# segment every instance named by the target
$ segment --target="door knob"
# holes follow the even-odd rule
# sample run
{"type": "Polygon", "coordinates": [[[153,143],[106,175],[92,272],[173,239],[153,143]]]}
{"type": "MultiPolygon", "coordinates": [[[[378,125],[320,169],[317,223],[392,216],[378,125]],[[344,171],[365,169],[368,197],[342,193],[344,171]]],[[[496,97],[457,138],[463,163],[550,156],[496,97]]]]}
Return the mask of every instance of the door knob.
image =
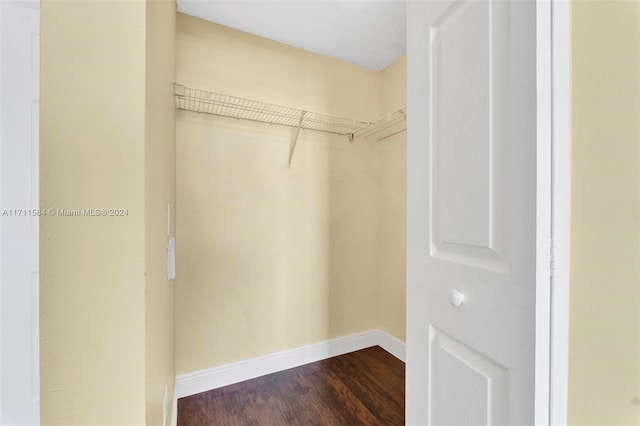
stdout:
{"type": "Polygon", "coordinates": [[[457,289],[453,288],[455,289],[451,289],[448,293],[448,298],[450,302],[453,306],[457,308],[461,306],[463,303],[465,298],[463,293],[462,293],[457,289]]]}

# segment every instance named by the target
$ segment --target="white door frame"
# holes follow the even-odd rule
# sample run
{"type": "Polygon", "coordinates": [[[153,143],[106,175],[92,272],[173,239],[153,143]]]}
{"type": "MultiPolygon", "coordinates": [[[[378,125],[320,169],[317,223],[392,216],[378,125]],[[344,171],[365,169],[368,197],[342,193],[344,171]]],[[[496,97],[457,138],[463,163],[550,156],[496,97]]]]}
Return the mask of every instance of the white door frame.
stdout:
{"type": "MultiPolygon", "coordinates": [[[[2,248],[0,243],[0,280],[2,275],[2,248]]],[[[0,27],[0,59],[2,56],[2,32],[0,27]]],[[[2,340],[0,337],[0,367],[2,364],[2,340]]],[[[0,101],[0,129],[2,129],[2,104],[0,101]]],[[[0,319],[2,315],[2,300],[1,289],[0,292],[0,319]]],[[[1,27],[2,19],[2,7],[0,4],[0,25],[1,27]]],[[[2,413],[2,404],[0,404],[0,423],[1,425],[2,413]]],[[[2,67],[0,62],[0,82],[2,81],[2,67]]],[[[1,174],[1,163],[2,165],[1,149],[0,151],[0,176],[1,174]]],[[[2,99],[2,84],[0,83],[0,99],[2,99]]],[[[2,401],[2,388],[0,385],[0,401],[2,401]]],[[[2,198],[2,189],[0,184],[0,201],[2,198]]],[[[2,224],[0,220],[0,235],[2,235],[2,224]]],[[[2,136],[0,131],[0,146],[2,146],[2,136]]],[[[0,290],[2,285],[1,280],[0,282],[0,290]]],[[[0,370],[0,376],[2,373],[1,368],[0,370]]]]}
{"type": "Polygon", "coordinates": [[[553,255],[552,260],[551,316],[550,341],[551,346],[550,421],[552,425],[567,425],[568,393],[569,310],[570,210],[571,118],[570,95],[570,43],[571,39],[570,4],[569,0],[553,0],[551,12],[552,20],[552,151],[552,227],[551,231],[553,255]]]}
{"type": "Polygon", "coordinates": [[[570,178],[570,5],[568,0],[537,0],[537,65],[538,99],[537,194],[537,233],[536,326],[535,425],[567,425],[568,369],[569,281],[569,224],[570,178]]]}
{"type": "MultiPolygon", "coordinates": [[[[40,10],[40,0],[0,0],[3,4],[13,4],[38,10],[40,10]]],[[[0,130],[3,126],[2,119],[3,116],[2,111],[2,104],[0,101],[0,130]]],[[[35,371],[34,372],[37,377],[39,377],[40,371],[39,364],[34,366],[35,371]]],[[[2,340],[0,337],[0,366],[2,365],[2,340]]],[[[0,30],[0,59],[2,56],[2,33],[0,30]]],[[[3,8],[0,4],[0,24],[1,26],[3,15],[3,8]]],[[[2,73],[3,67],[0,63],[0,82],[2,79],[2,73]]],[[[2,418],[2,404],[0,404],[0,423],[2,418]]],[[[2,84],[0,84],[0,99],[2,99],[2,84]]],[[[38,405],[37,409],[39,418],[40,407],[39,406],[39,396],[38,399],[38,405]]],[[[0,385],[0,402],[2,399],[2,388],[0,385]]],[[[2,262],[0,262],[0,280],[2,275],[2,271],[1,268],[2,262]]],[[[2,221],[0,221],[0,236],[2,232],[2,221]]],[[[2,300],[0,299],[0,318],[1,316],[2,300]]],[[[2,198],[1,185],[0,187],[0,201],[2,198]]],[[[0,145],[2,142],[2,135],[0,131],[0,145]]],[[[3,254],[0,246],[0,260],[3,254]]],[[[39,331],[39,324],[36,322],[35,326],[39,331]]],[[[36,162],[39,156],[35,156],[36,162]]],[[[1,158],[0,159],[0,168],[2,163],[1,158]]],[[[0,298],[3,293],[0,290],[0,298]]],[[[38,163],[35,167],[39,167],[38,163]]],[[[2,373],[1,368],[0,369],[0,374],[2,373]]],[[[0,175],[2,170],[0,169],[0,175]]],[[[29,206],[23,206],[26,208],[29,206]]]]}

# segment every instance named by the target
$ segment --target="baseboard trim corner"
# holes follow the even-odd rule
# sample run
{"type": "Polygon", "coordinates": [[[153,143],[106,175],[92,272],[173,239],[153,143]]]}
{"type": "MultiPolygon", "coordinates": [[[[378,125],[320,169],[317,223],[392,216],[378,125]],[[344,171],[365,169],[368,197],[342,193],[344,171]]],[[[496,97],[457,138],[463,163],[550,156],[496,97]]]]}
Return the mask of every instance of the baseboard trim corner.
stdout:
{"type": "Polygon", "coordinates": [[[398,359],[406,363],[406,347],[405,343],[395,337],[380,330],[376,330],[377,334],[378,345],[394,356],[398,359]]]}

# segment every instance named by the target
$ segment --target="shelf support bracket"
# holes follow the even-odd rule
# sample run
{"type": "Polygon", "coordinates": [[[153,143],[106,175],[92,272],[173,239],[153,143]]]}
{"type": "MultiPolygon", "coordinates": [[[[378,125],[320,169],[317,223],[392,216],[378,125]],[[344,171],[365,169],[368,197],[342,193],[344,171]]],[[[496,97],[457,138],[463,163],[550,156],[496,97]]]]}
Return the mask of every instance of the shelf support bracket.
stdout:
{"type": "Polygon", "coordinates": [[[293,139],[290,145],[290,148],[288,162],[288,167],[291,168],[291,165],[293,156],[296,146],[299,135],[302,125],[303,120],[306,113],[306,111],[302,111],[301,114],[298,125],[296,129],[296,132],[293,139]]]}

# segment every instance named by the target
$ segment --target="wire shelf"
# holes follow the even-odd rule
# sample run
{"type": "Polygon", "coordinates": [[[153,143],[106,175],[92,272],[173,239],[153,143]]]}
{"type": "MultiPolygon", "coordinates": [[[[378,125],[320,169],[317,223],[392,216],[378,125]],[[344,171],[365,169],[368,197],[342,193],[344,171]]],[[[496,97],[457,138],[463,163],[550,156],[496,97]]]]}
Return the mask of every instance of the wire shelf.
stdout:
{"type": "Polygon", "coordinates": [[[354,132],[352,136],[353,139],[362,138],[381,140],[391,137],[406,130],[407,126],[407,105],[386,116],[379,119],[365,127],[354,132]]]}
{"type": "Polygon", "coordinates": [[[174,91],[175,105],[178,109],[239,119],[293,127],[341,135],[349,136],[373,123],[309,111],[221,94],[213,92],[189,88],[178,84],[174,84],[174,91]]]}

